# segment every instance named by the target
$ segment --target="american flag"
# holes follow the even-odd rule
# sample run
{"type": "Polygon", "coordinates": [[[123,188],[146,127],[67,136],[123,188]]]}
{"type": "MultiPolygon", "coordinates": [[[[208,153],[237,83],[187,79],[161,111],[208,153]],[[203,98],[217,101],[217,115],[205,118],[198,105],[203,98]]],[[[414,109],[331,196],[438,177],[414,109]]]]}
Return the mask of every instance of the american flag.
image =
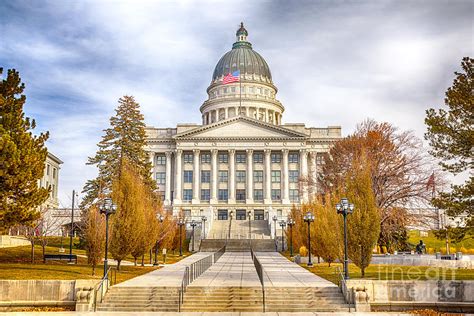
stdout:
{"type": "Polygon", "coordinates": [[[238,70],[232,73],[232,74],[230,73],[225,76],[224,77],[222,82],[223,84],[227,84],[235,82],[238,82],[239,80],[240,75],[240,71],[238,70]]]}

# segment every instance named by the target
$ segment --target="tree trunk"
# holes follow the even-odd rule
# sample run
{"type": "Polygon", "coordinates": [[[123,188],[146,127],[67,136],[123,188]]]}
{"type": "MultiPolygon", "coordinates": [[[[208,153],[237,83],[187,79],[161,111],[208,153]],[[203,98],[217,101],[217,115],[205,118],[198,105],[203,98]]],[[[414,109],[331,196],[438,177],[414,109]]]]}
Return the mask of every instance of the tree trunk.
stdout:
{"type": "Polygon", "coordinates": [[[95,270],[96,266],[94,265],[92,265],[92,276],[95,276],[95,270]]]}
{"type": "Polygon", "coordinates": [[[121,271],[120,270],[121,259],[119,260],[117,260],[117,271],[121,271]]]}
{"type": "Polygon", "coordinates": [[[31,263],[34,264],[34,240],[32,240],[31,243],[31,263]]]}
{"type": "Polygon", "coordinates": [[[137,266],[137,257],[134,257],[134,266],[137,266]]]}
{"type": "Polygon", "coordinates": [[[364,278],[365,276],[365,268],[361,268],[361,277],[364,278]]]}
{"type": "Polygon", "coordinates": [[[43,259],[43,263],[46,263],[45,258],[45,246],[46,245],[42,244],[42,251],[43,259]]]}
{"type": "Polygon", "coordinates": [[[144,259],[145,255],[143,253],[142,258],[141,266],[143,267],[144,265],[144,259]]]}

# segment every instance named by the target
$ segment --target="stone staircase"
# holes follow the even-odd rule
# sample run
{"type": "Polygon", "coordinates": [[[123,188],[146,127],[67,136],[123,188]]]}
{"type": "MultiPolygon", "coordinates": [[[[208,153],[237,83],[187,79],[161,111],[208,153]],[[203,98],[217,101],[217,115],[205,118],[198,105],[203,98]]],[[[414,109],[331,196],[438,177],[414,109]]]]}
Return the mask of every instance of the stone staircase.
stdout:
{"type": "Polygon", "coordinates": [[[263,312],[262,291],[260,287],[256,288],[250,287],[195,287],[189,286],[184,296],[184,303],[181,309],[184,312],[263,312]]]}
{"type": "Polygon", "coordinates": [[[115,286],[110,288],[102,302],[97,304],[97,311],[137,312],[140,311],[178,311],[178,288],[162,287],[117,287],[115,286]]]}
{"type": "Polygon", "coordinates": [[[338,287],[321,287],[317,288],[311,287],[296,287],[278,288],[270,287],[265,289],[266,309],[267,312],[348,312],[353,310],[349,304],[346,304],[343,296],[338,287]]]}
{"type": "Polygon", "coordinates": [[[205,239],[201,241],[200,247],[200,251],[203,252],[215,252],[219,250],[225,245],[226,245],[226,239],[205,239]]]}

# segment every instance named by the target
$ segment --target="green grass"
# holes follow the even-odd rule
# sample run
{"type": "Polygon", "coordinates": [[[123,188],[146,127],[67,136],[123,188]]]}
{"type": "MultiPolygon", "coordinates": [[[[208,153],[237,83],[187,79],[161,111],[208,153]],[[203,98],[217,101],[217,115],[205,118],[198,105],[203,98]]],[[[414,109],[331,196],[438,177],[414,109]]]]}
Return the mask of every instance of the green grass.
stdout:
{"type": "MultiPolygon", "coordinates": [[[[422,233],[418,230],[410,230],[409,233],[409,237],[408,242],[414,245],[418,244],[421,239],[425,244],[427,249],[432,248],[434,251],[445,250],[445,240],[440,240],[435,237],[433,231],[428,231],[428,236],[422,236],[422,233]]],[[[468,250],[471,249],[474,251],[474,236],[469,236],[462,241],[458,243],[450,243],[450,247],[455,247],[458,251],[462,247],[468,250]]]]}

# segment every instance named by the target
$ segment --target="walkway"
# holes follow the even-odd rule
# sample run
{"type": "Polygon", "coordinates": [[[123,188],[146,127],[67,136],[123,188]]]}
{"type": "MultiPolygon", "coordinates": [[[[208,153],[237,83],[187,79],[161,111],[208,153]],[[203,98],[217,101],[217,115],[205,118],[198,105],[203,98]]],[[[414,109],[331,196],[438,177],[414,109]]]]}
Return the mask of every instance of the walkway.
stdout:
{"type": "Polygon", "coordinates": [[[203,258],[212,254],[212,252],[200,252],[185,258],[178,262],[173,264],[167,265],[162,268],[148,273],[123,282],[116,285],[114,287],[180,287],[184,274],[185,267],[203,258]]]}

